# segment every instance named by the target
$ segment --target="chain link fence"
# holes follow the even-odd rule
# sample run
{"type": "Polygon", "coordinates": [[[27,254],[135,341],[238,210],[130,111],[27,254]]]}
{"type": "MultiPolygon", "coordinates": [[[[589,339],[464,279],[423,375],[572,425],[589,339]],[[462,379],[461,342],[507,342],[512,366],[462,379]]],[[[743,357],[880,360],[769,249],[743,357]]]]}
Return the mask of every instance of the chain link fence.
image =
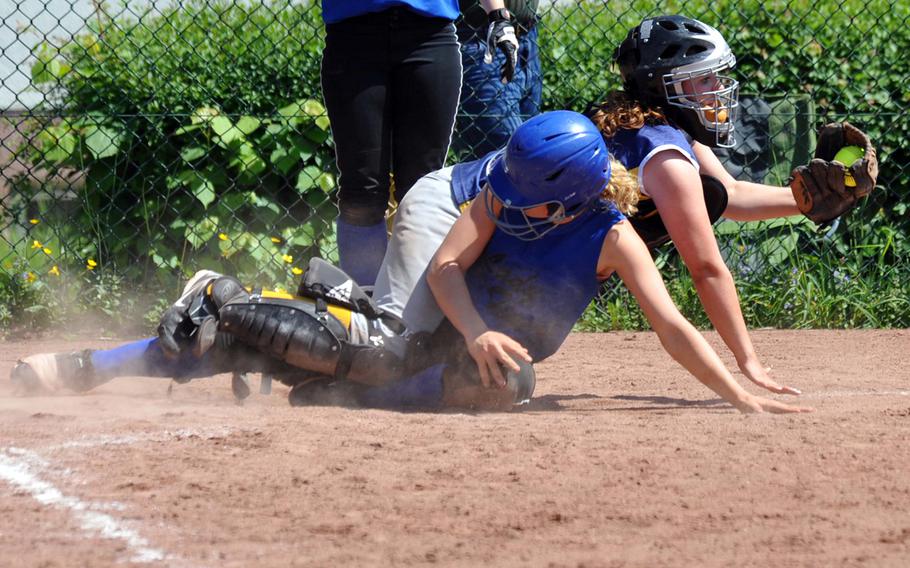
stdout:
{"type": "MultiPolygon", "coordinates": [[[[95,310],[119,321],[152,313],[198,268],[212,268],[266,286],[291,289],[310,255],[336,260],[334,232],[336,176],[330,126],[321,100],[319,72],[324,30],[318,2],[202,0],[113,4],[96,0],[23,0],[0,7],[0,297],[0,324],[58,321],[61,313],[95,310]]],[[[619,86],[618,72],[610,67],[611,52],[629,29],[649,14],[681,12],[717,26],[729,41],[740,62],[735,73],[742,84],[745,138],[721,158],[739,178],[784,185],[792,167],[810,157],[816,127],[829,120],[849,120],[867,130],[879,148],[882,187],[846,218],[821,230],[801,219],[718,224],[718,240],[739,285],[748,322],[753,325],[800,326],[910,326],[910,242],[908,236],[910,70],[898,63],[910,49],[910,5],[897,1],[822,0],[810,8],[797,1],[722,0],[698,6],[682,2],[540,2],[533,30],[541,61],[540,109],[581,109],[619,86]]],[[[629,295],[614,281],[581,324],[596,329],[647,326],[629,295]]],[[[671,245],[656,254],[675,299],[695,322],[707,325],[690,282],[671,245]]],[[[495,115],[495,109],[480,114],[462,105],[456,137],[495,115]]],[[[449,157],[456,160],[472,150],[463,146],[449,157]]],[[[471,145],[488,142],[482,130],[471,145]]]]}

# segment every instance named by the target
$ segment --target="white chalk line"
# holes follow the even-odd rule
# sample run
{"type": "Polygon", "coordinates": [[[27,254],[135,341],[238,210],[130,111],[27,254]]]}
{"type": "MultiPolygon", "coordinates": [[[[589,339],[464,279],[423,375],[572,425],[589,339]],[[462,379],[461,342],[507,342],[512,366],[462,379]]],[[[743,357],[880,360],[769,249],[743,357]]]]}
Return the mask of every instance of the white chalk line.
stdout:
{"type": "Polygon", "coordinates": [[[163,561],[167,556],[163,551],[149,546],[148,541],[133,530],[125,526],[111,515],[97,511],[97,507],[82,501],[76,497],[65,495],[51,483],[40,478],[30,461],[37,463],[41,460],[28,460],[29,451],[16,448],[7,448],[0,452],[0,478],[28,493],[41,504],[69,510],[84,532],[97,534],[107,539],[124,541],[133,554],[129,562],[146,563],[163,561]]]}
{"type": "MultiPolygon", "coordinates": [[[[66,495],[51,483],[41,478],[41,474],[55,471],[68,475],[72,474],[71,470],[64,468],[54,468],[48,460],[34,451],[14,447],[0,448],[0,478],[30,495],[34,499],[44,505],[69,510],[84,532],[99,535],[103,538],[125,542],[132,555],[129,561],[133,563],[146,563],[178,560],[160,549],[151,547],[148,540],[116,518],[99,510],[126,510],[125,505],[118,503],[97,503],[85,502],[73,496],[66,495]]],[[[133,436],[102,436],[71,441],[47,447],[47,451],[117,445],[127,445],[143,442],[193,438],[210,439],[224,437],[232,431],[228,427],[210,431],[180,430],[133,436]]]]}
{"type": "Polygon", "coordinates": [[[814,398],[826,398],[849,397],[878,396],[910,396],[910,390],[884,390],[880,391],[874,390],[836,390],[832,391],[809,392],[802,394],[799,399],[814,398]]]}
{"type": "Polygon", "coordinates": [[[104,436],[84,437],[79,439],[44,447],[45,451],[57,451],[71,449],[89,448],[107,446],[130,445],[143,442],[160,442],[196,438],[207,440],[224,438],[235,431],[225,427],[216,429],[202,430],[183,429],[173,430],[166,430],[162,432],[125,436],[104,436]]]}

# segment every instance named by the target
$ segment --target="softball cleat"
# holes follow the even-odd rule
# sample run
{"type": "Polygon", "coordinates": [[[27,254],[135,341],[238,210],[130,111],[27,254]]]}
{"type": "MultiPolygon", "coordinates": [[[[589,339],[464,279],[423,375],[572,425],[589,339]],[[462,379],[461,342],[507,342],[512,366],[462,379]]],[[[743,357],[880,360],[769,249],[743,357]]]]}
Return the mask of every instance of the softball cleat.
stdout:
{"type": "Polygon", "coordinates": [[[29,356],[17,362],[10,374],[10,378],[16,391],[22,393],[56,392],[62,390],[70,390],[78,392],[84,392],[96,386],[95,375],[91,362],[91,350],[85,350],[71,353],[48,353],[29,356]]]}

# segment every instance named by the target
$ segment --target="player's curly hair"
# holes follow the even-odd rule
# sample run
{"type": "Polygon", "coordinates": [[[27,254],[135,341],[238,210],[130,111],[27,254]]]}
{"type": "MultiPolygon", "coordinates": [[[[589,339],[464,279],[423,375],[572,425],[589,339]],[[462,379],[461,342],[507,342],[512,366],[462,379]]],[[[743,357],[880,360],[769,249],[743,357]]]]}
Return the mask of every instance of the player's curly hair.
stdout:
{"type": "Polygon", "coordinates": [[[613,202],[619,211],[627,215],[631,215],[637,212],[637,206],[640,196],[637,179],[617,160],[611,157],[611,176],[609,181],[602,194],[603,198],[613,202]]]}
{"type": "Polygon", "coordinates": [[[637,130],[646,125],[664,124],[668,122],[664,112],[658,107],[650,107],[622,91],[614,91],[607,95],[603,102],[591,104],[586,114],[594,124],[598,126],[604,138],[612,138],[621,129],[637,130]]]}

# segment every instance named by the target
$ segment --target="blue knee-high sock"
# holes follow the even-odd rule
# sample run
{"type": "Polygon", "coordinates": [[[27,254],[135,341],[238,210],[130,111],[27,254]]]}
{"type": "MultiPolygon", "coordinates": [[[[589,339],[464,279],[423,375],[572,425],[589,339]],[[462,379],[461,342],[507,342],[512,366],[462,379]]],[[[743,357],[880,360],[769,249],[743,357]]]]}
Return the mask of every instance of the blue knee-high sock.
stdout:
{"type": "Polygon", "coordinates": [[[140,376],[192,378],[211,375],[220,372],[212,367],[210,358],[205,356],[197,360],[190,352],[185,352],[173,359],[166,357],[159,344],[157,338],[146,338],[110,349],[92,351],[91,360],[95,373],[99,376],[109,378],[124,376],[140,376]]]}
{"type": "Polygon", "coordinates": [[[442,405],[443,389],[443,374],[446,364],[437,364],[407,378],[382,386],[368,388],[360,394],[359,400],[362,405],[378,408],[438,408],[442,405]]]}
{"type": "Polygon", "coordinates": [[[359,226],[350,224],[339,218],[336,223],[337,239],[340,268],[353,278],[360,286],[370,286],[374,285],[382,261],[388,244],[387,227],[385,222],[370,226],[359,226]]]}

